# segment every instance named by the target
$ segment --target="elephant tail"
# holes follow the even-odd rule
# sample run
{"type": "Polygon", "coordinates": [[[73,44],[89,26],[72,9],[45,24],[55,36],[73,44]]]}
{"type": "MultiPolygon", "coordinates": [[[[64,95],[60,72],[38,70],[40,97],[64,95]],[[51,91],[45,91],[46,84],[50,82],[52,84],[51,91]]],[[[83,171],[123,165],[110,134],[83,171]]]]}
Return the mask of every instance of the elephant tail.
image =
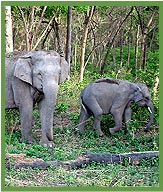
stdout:
{"type": "Polygon", "coordinates": [[[82,108],[83,108],[86,113],[87,111],[87,107],[84,102],[83,99],[83,97],[81,93],[80,96],[80,103],[82,108]]]}
{"type": "Polygon", "coordinates": [[[94,115],[94,114],[87,105],[84,101],[82,94],[80,94],[80,99],[81,109],[82,107],[84,111],[90,115],[94,115]]]}

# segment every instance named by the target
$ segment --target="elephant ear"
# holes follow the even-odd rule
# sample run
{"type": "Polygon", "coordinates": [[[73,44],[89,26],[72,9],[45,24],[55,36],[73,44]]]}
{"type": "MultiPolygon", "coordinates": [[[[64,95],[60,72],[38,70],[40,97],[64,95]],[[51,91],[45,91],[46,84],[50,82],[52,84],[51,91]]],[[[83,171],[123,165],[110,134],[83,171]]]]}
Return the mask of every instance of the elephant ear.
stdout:
{"type": "Polygon", "coordinates": [[[131,83],[131,88],[133,89],[134,93],[134,98],[133,99],[136,103],[139,102],[139,101],[144,99],[142,91],[140,87],[135,84],[131,83]]]}
{"type": "Polygon", "coordinates": [[[64,57],[61,57],[61,59],[60,63],[61,69],[59,79],[59,84],[63,82],[67,79],[68,79],[69,75],[69,66],[67,62],[64,57]]]}
{"type": "Polygon", "coordinates": [[[28,56],[23,56],[18,59],[16,63],[14,72],[14,76],[25,82],[30,83],[28,84],[32,85],[32,79],[31,64],[31,56],[27,55],[28,56]]]}

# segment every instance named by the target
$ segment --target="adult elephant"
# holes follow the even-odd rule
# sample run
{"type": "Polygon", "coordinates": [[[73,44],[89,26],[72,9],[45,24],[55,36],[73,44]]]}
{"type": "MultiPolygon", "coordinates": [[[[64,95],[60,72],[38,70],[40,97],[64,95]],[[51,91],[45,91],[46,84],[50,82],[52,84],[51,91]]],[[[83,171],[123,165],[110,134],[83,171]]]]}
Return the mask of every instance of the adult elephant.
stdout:
{"type": "Polygon", "coordinates": [[[84,133],[84,128],[85,122],[92,114],[94,117],[94,123],[93,128],[98,131],[99,136],[105,135],[104,134],[101,129],[100,124],[102,114],[112,114],[115,122],[115,126],[109,129],[110,133],[112,134],[119,130],[122,126],[123,117],[126,124],[126,128],[128,128],[127,122],[131,117],[131,110],[130,106],[131,102],[135,102],[140,106],[147,106],[150,113],[150,120],[145,131],[148,130],[153,120],[153,105],[151,101],[151,97],[146,85],[142,83],[132,83],[125,80],[121,80],[109,78],[103,78],[95,81],[86,86],[85,89],[81,92],[80,97],[81,108],[78,129],[84,133]]]}
{"type": "Polygon", "coordinates": [[[41,121],[42,130],[42,134],[40,144],[51,147],[54,146],[53,139],[53,112],[56,101],[57,94],[58,90],[58,85],[64,81],[68,78],[69,70],[68,64],[64,58],[60,56],[57,52],[53,51],[33,51],[31,52],[21,52],[13,53],[13,57],[6,57],[6,108],[19,108],[21,121],[21,134],[22,136],[21,141],[26,140],[29,144],[33,142],[34,138],[30,135],[32,128],[32,113],[34,104],[38,103],[39,112],[41,121]]]}

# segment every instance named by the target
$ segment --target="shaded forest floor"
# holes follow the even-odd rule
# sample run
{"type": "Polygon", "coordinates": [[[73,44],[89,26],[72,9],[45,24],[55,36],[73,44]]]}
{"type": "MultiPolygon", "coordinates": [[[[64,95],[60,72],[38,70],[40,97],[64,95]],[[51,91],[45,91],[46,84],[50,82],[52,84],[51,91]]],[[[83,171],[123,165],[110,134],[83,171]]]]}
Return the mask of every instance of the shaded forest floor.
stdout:
{"type": "MultiPolygon", "coordinates": [[[[80,92],[88,82],[92,81],[94,77],[91,80],[91,73],[83,82],[78,83],[75,75],[71,77],[71,80],[60,85],[57,103],[55,108],[54,117],[54,138],[55,148],[46,148],[38,144],[41,131],[37,107],[36,106],[33,114],[34,118],[33,127],[33,135],[36,139],[36,142],[30,145],[23,143],[19,143],[21,133],[20,132],[20,120],[18,110],[6,111],[6,116],[5,149],[5,153],[17,154],[24,153],[27,157],[42,158],[44,161],[65,160],[63,161],[76,159],[80,154],[95,153],[129,153],[133,151],[137,152],[150,151],[159,151],[158,116],[158,102],[154,103],[156,111],[155,114],[155,119],[150,131],[145,134],[143,130],[149,118],[149,115],[147,110],[143,108],[133,106],[133,119],[139,123],[133,125],[132,130],[133,135],[124,135],[124,129],[123,129],[111,136],[108,133],[108,128],[115,126],[111,115],[103,116],[101,125],[103,130],[106,135],[103,137],[98,137],[96,133],[92,130],[93,120],[91,117],[86,124],[86,130],[84,134],[76,132],[79,116],[80,109],[79,96],[80,92]]],[[[85,166],[79,169],[73,169],[67,170],[62,167],[50,167],[45,170],[27,168],[17,169],[14,168],[6,169],[5,180],[5,187],[18,186],[39,186],[43,187],[50,186],[70,186],[74,187],[81,186],[97,186],[118,187],[129,186],[133,187],[137,186],[142,187],[152,186],[155,187],[159,186],[159,160],[157,158],[144,161],[141,161],[139,165],[129,165],[126,161],[126,165],[116,164],[105,165],[98,163],[92,163],[91,165],[85,166]]]]}

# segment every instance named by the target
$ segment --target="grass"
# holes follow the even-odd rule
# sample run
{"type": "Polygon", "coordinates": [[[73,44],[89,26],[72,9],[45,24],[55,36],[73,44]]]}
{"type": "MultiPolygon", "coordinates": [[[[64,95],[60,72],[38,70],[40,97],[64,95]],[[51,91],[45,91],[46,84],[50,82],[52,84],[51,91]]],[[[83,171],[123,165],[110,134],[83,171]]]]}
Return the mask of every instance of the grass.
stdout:
{"type": "MultiPolygon", "coordinates": [[[[55,148],[46,148],[38,144],[41,131],[37,107],[36,106],[33,114],[34,118],[33,125],[33,135],[36,139],[36,142],[30,145],[23,143],[19,143],[21,134],[20,131],[20,123],[19,112],[16,110],[12,110],[6,111],[5,153],[24,153],[28,157],[41,158],[46,161],[55,160],[72,160],[77,158],[79,154],[96,153],[123,153],[135,151],[150,151],[159,150],[158,119],[158,102],[154,102],[155,110],[155,120],[150,132],[145,134],[143,130],[144,127],[149,118],[148,112],[143,108],[137,108],[133,105],[133,118],[134,120],[131,129],[134,135],[124,135],[124,129],[123,129],[111,136],[108,135],[108,128],[114,126],[114,122],[110,114],[102,117],[102,128],[106,135],[103,137],[98,137],[96,133],[91,128],[93,124],[92,118],[90,118],[86,125],[86,130],[84,134],[76,133],[80,110],[79,97],[80,92],[88,82],[92,81],[91,74],[87,74],[87,79],[80,83],[77,82],[77,76],[72,76],[70,81],[68,81],[60,85],[57,102],[54,114],[54,138],[55,148]]],[[[138,165],[126,165],[114,164],[106,165],[93,163],[88,166],[84,166],[80,169],[73,169],[67,170],[62,167],[51,167],[46,170],[33,169],[29,168],[16,169],[12,168],[9,170],[6,169],[5,180],[5,187],[18,186],[75,186],[105,186],[110,187],[135,186],[144,187],[151,186],[155,187],[159,186],[159,160],[157,158],[149,161],[143,161],[138,165]]]]}
{"type": "Polygon", "coordinates": [[[110,165],[104,166],[99,164],[94,166],[94,164],[87,167],[77,170],[72,169],[70,170],[66,170],[61,167],[54,168],[52,167],[47,170],[41,171],[37,169],[23,169],[19,170],[19,169],[15,170],[13,169],[7,172],[6,181],[6,186],[72,186],[76,187],[81,186],[100,186],[115,187],[130,186],[134,187],[139,186],[158,186],[158,171],[156,166],[152,168],[145,166],[130,166],[126,167],[119,165],[110,165]],[[149,171],[150,168],[150,173],[149,171]]]}

